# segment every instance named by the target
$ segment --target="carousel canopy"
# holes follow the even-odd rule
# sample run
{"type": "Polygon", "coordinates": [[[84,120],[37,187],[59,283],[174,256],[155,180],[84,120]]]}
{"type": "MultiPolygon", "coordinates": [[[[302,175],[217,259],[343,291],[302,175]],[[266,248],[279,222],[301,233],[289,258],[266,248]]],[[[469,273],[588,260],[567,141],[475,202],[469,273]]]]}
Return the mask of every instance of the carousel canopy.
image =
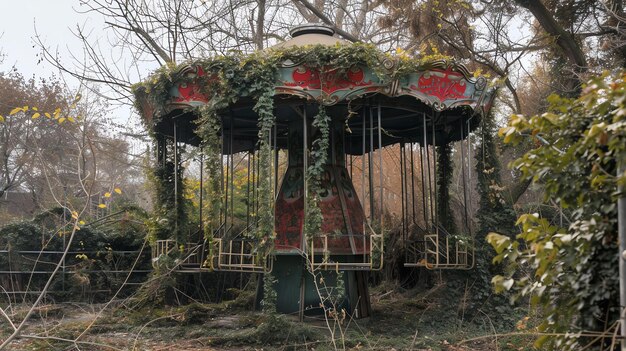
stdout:
{"type": "Polygon", "coordinates": [[[259,130],[258,106],[269,92],[272,96],[276,130],[276,143],[279,148],[287,148],[287,127],[293,120],[300,120],[307,111],[312,116],[322,104],[331,117],[344,119],[346,128],[346,153],[360,154],[379,147],[401,142],[416,142],[439,145],[462,139],[468,132],[463,126],[469,124],[471,130],[477,126],[482,116],[489,112],[496,90],[484,77],[471,74],[464,66],[444,57],[411,58],[401,55],[388,55],[369,45],[347,42],[335,37],[332,29],[318,25],[305,25],[291,30],[292,38],[271,48],[250,54],[239,53],[184,63],[175,67],[163,67],[149,79],[133,87],[138,108],[149,131],[171,137],[176,124],[178,141],[194,145],[201,145],[202,139],[196,131],[200,122],[201,109],[210,108],[219,112],[223,133],[233,137],[232,149],[224,152],[231,153],[252,150],[256,147],[259,130]],[[363,144],[358,131],[367,128],[364,116],[373,111],[381,114],[382,145],[375,139],[375,145],[363,144]]]}

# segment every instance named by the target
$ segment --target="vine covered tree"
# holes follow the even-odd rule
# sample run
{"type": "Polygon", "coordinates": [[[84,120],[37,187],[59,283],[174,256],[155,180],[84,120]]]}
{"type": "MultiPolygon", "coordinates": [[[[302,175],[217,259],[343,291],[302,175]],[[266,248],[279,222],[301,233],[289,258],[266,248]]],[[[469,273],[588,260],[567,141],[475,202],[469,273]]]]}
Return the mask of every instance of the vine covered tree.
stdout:
{"type": "Polygon", "coordinates": [[[617,255],[617,207],[616,203],[617,185],[625,181],[624,174],[618,174],[616,164],[625,160],[626,130],[623,125],[626,114],[626,78],[623,74],[605,75],[588,82],[580,98],[575,99],[561,98],[553,95],[549,112],[527,118],[520,115],[513,116],[508,126],[500,130],[505,142],[517,143],[528,134],[543,138],[548,145],[530,151],[514,162],[514,166],[521,171],[523,177],[541,185],[545,190],[545,202],[555,201],[561,209],[560,223],[554,223],[536,213],[522,214],[517,222],[521,230],[516,239],[496,233],[489,234],[488,240],[498,253],[495,262],[505,262],[508,266],[508,274],[496,276],[493,280],[498,291],[511,290],[519,296],[530,297],[530,301],[539,308],[544,318],[539,330],[559,336],[542,336],[535,345],[544,349],[578,349],[597,340],[577,337],[579,333],[588,334],[614,328],[619,317],[617,255]],[[527,268],[531,270],[529,275],[513,274],[527,268]]]}

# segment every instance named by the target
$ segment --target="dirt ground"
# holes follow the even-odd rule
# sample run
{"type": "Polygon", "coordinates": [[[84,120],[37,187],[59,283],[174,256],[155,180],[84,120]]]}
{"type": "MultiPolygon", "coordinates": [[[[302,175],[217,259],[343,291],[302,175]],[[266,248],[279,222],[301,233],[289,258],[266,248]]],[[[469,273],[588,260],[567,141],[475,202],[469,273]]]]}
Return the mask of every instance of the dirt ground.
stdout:
{"type": "MultiPolygon", "coordinates": [[[[528,331],[524,318],[511,328],[502,328],[486,312],[463,312],[461,305],[440,300],[441,292],[436,290],[418,293],[387,291],[383,288],[372,293],[373,315],[367,319],[353,320],[339,316],[335,319],[321,316],[300,322],[293,316],[271,315],[251,311],[235,301],[218,304],[194,304],[178,307],[132,309],[122,301],[111,305],[98,317],[103,305],[93,304],[62,304],[41,306],[27,324],[23,334],[27,336],[16,339],[7,350],[27,350],[39,351],[58,350],[185,350],[189,351],[210,350],[332,350],[336,349],[359,350],[470,351],[500,350],[505,351],[532,350],[533,336],[522,335],[528,331]],[[89,330],[75,343],[71,342],[87,329],[89,330]]],[[[10,305],[6,311],[15,321],[25,314],[28,305],[10,305]]],[[[0,340],[4,340],[12,330],[4,319],[0,325],[0,340]]]]}

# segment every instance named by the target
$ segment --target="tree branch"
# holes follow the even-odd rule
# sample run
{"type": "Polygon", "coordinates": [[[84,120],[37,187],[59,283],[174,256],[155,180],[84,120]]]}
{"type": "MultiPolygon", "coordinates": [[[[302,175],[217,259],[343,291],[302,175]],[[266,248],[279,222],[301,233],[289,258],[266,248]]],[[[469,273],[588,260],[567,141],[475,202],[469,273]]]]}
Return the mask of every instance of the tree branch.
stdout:
{"type": "Polygon", "coordinates": [[[151,36],[141,28],[137,27],[132,27],[128,28],[120,25],[105,21],[105,24],[121,29],[133,32],[139,36],[152,47],[155,51],[165,62],[169,63],[173,62],[170,56],[167,54],[163,48],[161,48],[151,36]]]}
{"type": "Polygon", "coordinates": [[[585,55],[579,45],[575,40],[573,36],[557,23],[555,19],[541,1],[535,0],[515,0],[519,5],[529,10],[533,15],[541,26],[547,33],[556,38],[556,42],[559,47],[562,48],[566,56],[577,69],[580,73],[588,70],[586,59],[585,55]]]}

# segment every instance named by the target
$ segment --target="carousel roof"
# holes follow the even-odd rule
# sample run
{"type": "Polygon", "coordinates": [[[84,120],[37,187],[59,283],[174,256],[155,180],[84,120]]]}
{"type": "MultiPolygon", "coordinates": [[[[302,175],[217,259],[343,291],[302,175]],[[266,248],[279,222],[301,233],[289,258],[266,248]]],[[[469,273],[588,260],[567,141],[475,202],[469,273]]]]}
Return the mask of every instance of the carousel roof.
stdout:
{"type": "MultiPolygon", "coordinates": [[[[369,109],[380,107],[385,136],[378,147],[400,142],[423,142],[440,144],[462,139],[467,133],[464,125],[475,128],[483,115],[489,112],[497,89],[489,84],[484,76],[475,77],[463,65],[450,60],[420,59],[387,55],[369,45],[347,42],[335,36],[331,28],[315,24],[294,28],[291,32],[292,38],[271,48],[248,55],[237,54],[185,63],[173,68],[164,67],[151,78],[135,87],[138,108],[150,130],[169,136],[173,135],[173,124],[177,124],[179,141],[196,145],[201,142],[195,132],[198,117],[197,108],[216,103],[216,98],[227,104],[221,108],[222,123],[236,139],[229,153],[254,149],[258,132],[255,95],[263,83],[273,84],[274,104],[279,147],[287,147],[286,132],[282,131],[292,120],[300,119],[304,110],[312,112],[323,104],[334,118],[346,118],[346,129],[353,131],[365,127],[361,119],[354,116],[369,109]]],[[[360,154],[366,151],[355,132],[354,148],[347,146],[348,153],[360,154]]]]}

